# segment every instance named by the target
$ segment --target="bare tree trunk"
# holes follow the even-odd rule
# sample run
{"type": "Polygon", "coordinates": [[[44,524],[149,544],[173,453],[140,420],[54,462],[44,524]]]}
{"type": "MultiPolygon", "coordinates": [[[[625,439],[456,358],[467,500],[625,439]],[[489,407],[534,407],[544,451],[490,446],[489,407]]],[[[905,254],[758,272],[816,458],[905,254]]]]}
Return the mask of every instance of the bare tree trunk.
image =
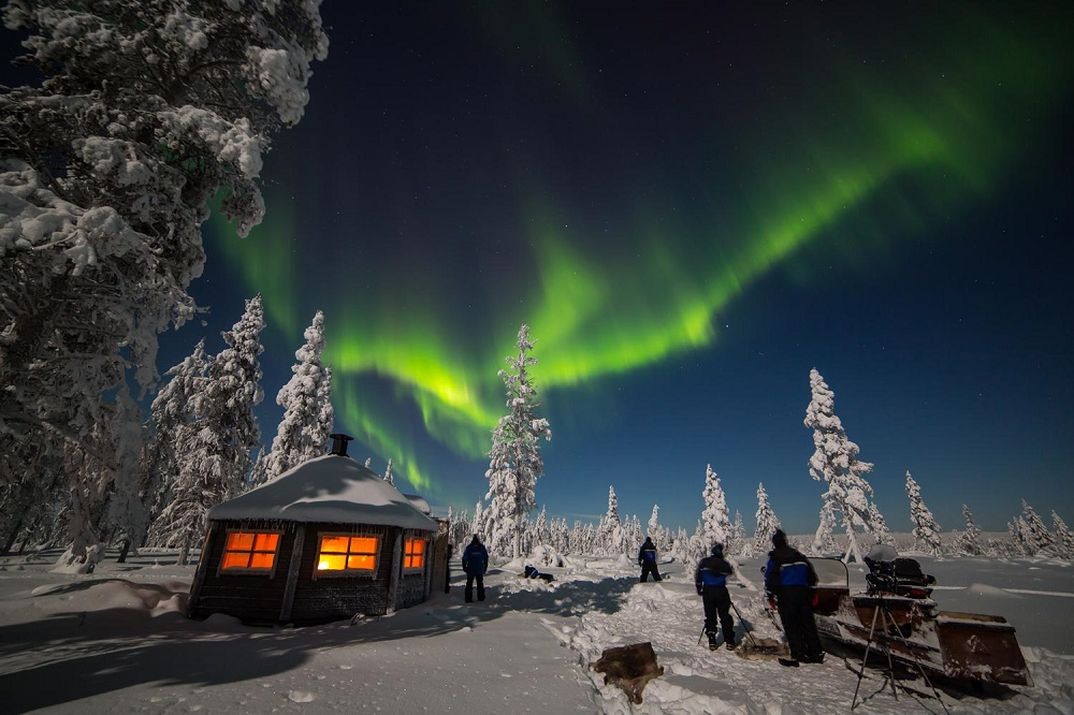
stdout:
{"type": "Polygon", "coordinates": [[[848,547],[843,559],[844,563],[849,563],[852,556],[858,564],[862,564],[862,556],[856,538],[852,523],[847,521],[848,547]]]}
{"type": "Polygon", "coordinates": [[[188,565],[190,546],[190,537],[189,534],[184,538],[181,548],[177,565],[180,566],[184,566],[188,565]]]}

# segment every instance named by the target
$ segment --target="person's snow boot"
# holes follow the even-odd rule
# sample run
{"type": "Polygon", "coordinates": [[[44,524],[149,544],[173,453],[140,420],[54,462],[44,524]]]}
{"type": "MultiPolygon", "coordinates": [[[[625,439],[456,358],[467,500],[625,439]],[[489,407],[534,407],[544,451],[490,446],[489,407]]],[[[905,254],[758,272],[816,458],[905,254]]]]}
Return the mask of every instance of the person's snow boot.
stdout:
{"type": "Polygon", "coordinates": [[[790,667],[799,667],[799,661],[795,659],[787,658],[779,658],[778,662],[781,666],[790,667]]]}
{"type": "Polygon", "coordinates": [[[708,636],[708,646],[710,651],[714,651],[718,649],[719,645],[716,638],[715,634],[710,633],[708,636]]]}
{"type": "Polygon", "coordinates": [[[736,648],[736,643],[732,641],[725,642],[725,646],[728,651],[734,651],[736,648]]]}

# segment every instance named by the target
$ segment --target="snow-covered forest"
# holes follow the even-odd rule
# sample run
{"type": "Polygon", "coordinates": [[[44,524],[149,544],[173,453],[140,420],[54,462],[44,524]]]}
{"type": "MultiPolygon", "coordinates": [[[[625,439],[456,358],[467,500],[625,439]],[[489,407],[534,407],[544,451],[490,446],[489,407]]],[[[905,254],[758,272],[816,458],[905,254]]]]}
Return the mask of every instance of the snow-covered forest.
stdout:
{"type": "MultiPolygon", "coordinates": [[[[160,380],[157,363],[158,333],[189,323],[200,310],[188,289],[205,264],[201,227],[214,201],[243,237],[264,218],[265,207],[259,186],[263,159],[276,133],[299,122],[307,103],[311,62],[326,58],[328,44],[316,2],[280,11],[277,2],[188,4],[184,2],[111,0],[88,7],[70,2],[8,3],[3,16],[7,29],[27,33],[25,62],[36,66],[47,81],[0,93],[0,236],[2,324],[0,330],[0,536],[4,546],[66,543],[59,568],[91,571],[107,543],[177,545],[185,555],[203,534],[205,509],[246,487],[252,450],[261,439],[252,410],[262,399],[259,334],[265,327],[260,295],[253,298],[215,356],[204,343],[160,380]],[[140,407],[155,393],[148,416],[140,407]]],[[[310,421],[331,425],[327,376],[320,373],[318,337],[297,355],[296,377],[278,396],[286,417],[261,470],[269,477],[322,441],[326,429],[308,429],[310,421]]]]}
{"type": "MultiPolygon", "coordinates": [[[[817,532],[811,540],[799,540],[799,548],[814,555],[834,555],[861,563],[863,553],[876,544],[894,545],[900,552],[950,557],[967,556],[1074,558],[1069,528],[1059,514],[1052,510],[1050,527],[1025,500],[1008,524],[1008,534],[992,533],[986,538],[976,525],[969,505],[962,505],[964,525],[944,533],[924,500],[920,484],[906,471],[907,513],[913,528],[909,535],[892,534],[873,496],[873,489],[864,476],[874,466],[856,459],[860,448],[848,439],[835,409],[835,395],[815,368],[809,374],[812,396],[805,413],[804,425],[812,430],[816,450],[809,461],[809,475],[828,486],[819,496],[821,504],[817,532]],[[834,530],[841,520],[844,534],[834,530]]],[[[770,537],[781,524],[763,482],[757,484],[754,536],[747,536],[740,513],[730,519],[724,482],[709,463],[698,481],[699,515],[694,530],[661,525],[656,503],[644,527],[638,515],[620,515],[615,485],[609,485],[607,509],[597,523],[548,516],[545,510],[521,509],[504,526],[490,518],[488,502],[478,502],[472,515],[468,510],[448,512],[453,543],[463,544],[475,533],[491,543],[512,547],[493,551],[494,558],[506,560],[533,552],[544,565],[552,565],[568,554],[591,554],[609,557],[633,557],[645,536],[651,537],[661,550],[681,563],[696,563],[714,543],[724,544],[729,555],[746,559],[770,549],[770,537]]],[[[502,454],[509,447],[499,427],[496,451],[502,454]]],[[[535,503],[534,480],[529,480],[525,489],[531,504],[535,503]]],[[[532,421],[535,402],[530,400],[522,425],[532,421]]],[[[493,480],[490,473],[490,495],[501,486],[502,474],[493,480]]],[[[547,420],[540,421],[541,430],[548,430],[547,420]]],[[[533,439],[527,440],[527,448],[532,449],[533,439]]],[[[743,484],[742,493],[752,487],[743,484]]]]}

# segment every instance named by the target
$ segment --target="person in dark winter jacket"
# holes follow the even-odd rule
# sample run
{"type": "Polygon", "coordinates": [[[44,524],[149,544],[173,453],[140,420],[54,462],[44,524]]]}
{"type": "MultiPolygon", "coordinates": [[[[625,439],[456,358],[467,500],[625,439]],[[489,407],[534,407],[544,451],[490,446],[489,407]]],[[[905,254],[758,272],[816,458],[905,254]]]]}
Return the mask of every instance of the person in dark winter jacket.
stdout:
{"type": "Polygon", "coordinates": [[[714,650],[719,646],[716,639],[717,629],[717,617],[722,628],[724,643],[729,650],[733,650],[736,646],[734,635],[734,622],[730,612],[731,600],[726,585],[726,580],[733,572],[733,568],[723,555],[723,545],[715,544],[711,550],[711,555],[700,561],[695,572],[695,586],[698,594],[702,596],[705,615],[705,631],[707,635],[710,650],[714,650]]]}
{"type": "Polygon", "coordinates": [[[640,549],[638,555],[638,562],[642,569],[640,580],[642,582],[647,582],[650,574],[652,575],[655,581],[660,582],[662,578],[659,572],[657,562],[657,550],[650,537],[647,537],[640,549]]]}
{"type": "Polygon", "coordinates": [[[812,609],[813,588],[817,582],[817,575],[808,558],[788,544],[786,534],[778,529],[772,537],[773,546],[765,570],[765,587],[770,603],[775,599],[792,658],[778,660],[782,665],[796,667],[800,663],[819,663],[823,661],[824,655],[819,639],[812,609]]]}
{"type": "Polygon", "coordinates": [[[525,578],[540,579],[546,582],[552,582],[554,578],[553,574],[542,573],[532,565],[526,565],[524,569],[525,578]]]}
{"type": "Polygon", "coordinates": [[[462,558],[462,567],[467,576],[465,591],[465,602],[473,602],[473,588],[475,580],[477,585],[477,597],[479,601],[485,600],[485,593],[483,583],[483,577],[487,570],[488,562],[488,553],[486,548],[480,541],[478,536],[474,535],[471,542],[464,551],[462,558]]]}

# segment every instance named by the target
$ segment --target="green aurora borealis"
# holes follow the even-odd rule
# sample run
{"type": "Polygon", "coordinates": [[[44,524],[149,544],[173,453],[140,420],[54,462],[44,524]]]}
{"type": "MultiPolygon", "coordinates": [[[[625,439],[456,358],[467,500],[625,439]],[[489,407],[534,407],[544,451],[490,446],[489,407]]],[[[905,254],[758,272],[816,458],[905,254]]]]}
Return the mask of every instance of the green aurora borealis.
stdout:
{"type": "MultiPolygon", "coordinates": [[[[957,24],[923,30],[885,65],[862,63],[840,43],[809,45],[809,62],[784,66],[786,85],[766,103],[726,109],[740,119],[722,122],[719,102],[713,103],[712,131],[686,137],[691,161],[656,164],[649,175],[609,182],[589,204],[558,186],[537,153],[516,152],[502,167],[513,187],[515,222],[494,229],[511,246],[494,270],[435,260],[450,245],[440,245],[429,254],[396,247],[377,255],[384,237],[369,236],[361,227],[331,240],[355,247],[353,262],[310,261],[294,248],[304,224],[299,202],[285,200],[286,192],[300,192],[282,171],[266,189],[266,222],[241,242],[214,216],[215,245],[249,292],[262,291],[272,328],[294,343],[308,319],[306,305],[325,308],[338,424],[395,465],[416,488],[450,502],[458,498],[423,461],[424,441],[431,439],[462,457],[479,461],[488,449],[489,431],[502,411],[501,385],[496,375],[520,322],[527,321],[537,341],[536,379],[544,393],[564,402],[581,390],[719,343],[719,316],[733,310],[757,281],[778,268],[805,285],[816,279],[814,262],[797,260],[804,246],[820,243],[845,272],[867,276],[877,261],[898,261],[902,243],[928,233],[997,196],[1022,158],[1039,150],[1038,138],[1050,131],[1057,105],[1069,99],[1069,51],[1063,48],[1060,24],[1045,26],[1038,15],[1018,24],[966,10],[957,24]],[[406,413],[419,413],[424,434],[408,426],[406,413]]],[[[558,46],[533,57],[561,103],[575,107],[576,121],[596,135],[608,129],[610,153],[657,139],[611,128],[616,116],[578,68],[587,48],[558,46]]],[[[310,114],[332,101],[314,85],[310,114]]],[[[458,222],[482,222],[476,198],[458,222]]],[[[327,63],[346,61],[334,47],[327,63]]],[[[493,37],[490,48],[510,45],[493,37]]]]}

